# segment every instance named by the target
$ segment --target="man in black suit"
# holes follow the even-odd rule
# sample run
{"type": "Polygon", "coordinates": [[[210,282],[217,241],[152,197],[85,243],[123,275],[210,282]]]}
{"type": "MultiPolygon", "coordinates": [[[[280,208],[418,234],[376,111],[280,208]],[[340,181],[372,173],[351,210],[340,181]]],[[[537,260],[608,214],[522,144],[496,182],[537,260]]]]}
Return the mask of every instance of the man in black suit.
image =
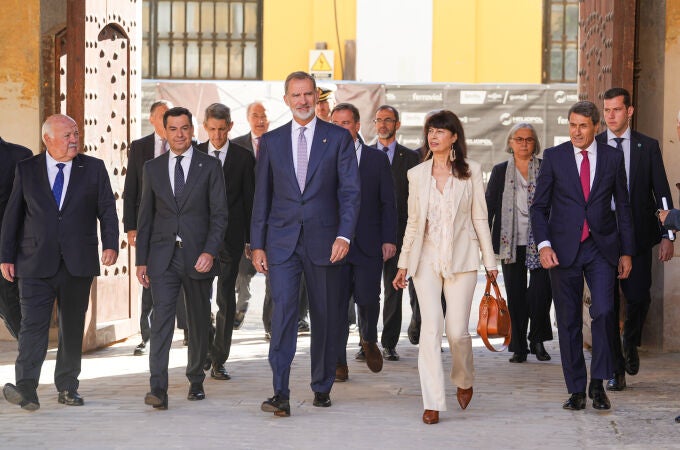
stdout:
{"type": "Polygon", "coordinates": [[[615,290],[615,321],[612,340],[615,370],[607,385],[608,390],[620,391],[626,388],[625,371],[630,375],[638,374],[639,366],[639,358],[637,348],[641,343],[642,330],[651,301],[650,290],[652,279],[651,269],[652,261],[652,248],[659,243],[658,259],[663,262],[670,260],[674,253],[673,242],[669,239],[668,232],[662,229],[654,213],[658,209],[664,209],[661,198],[666,197],[669,208],[673,208],[671,194],[658,141],[630,129],[630,120],[634,111],[628,91],[622,88],[614,87],[604,93],[604,117],[608,129],[596,136],[597,141],[619,149],[624,155],[626,171],[634,228],[635,247],[636,251],[632,258],[633,266],[629,278],[620,280],[615,290]],[[619,285],[625,297],[625,315],[622,346],[618,319],[620,307],[619,296],[619,285]]]}
{"type": "MultiPolygon", "coordinates": [[[[172,107],[171,103],[165,100],[159,100],[152,104],[150,110],[149,121],[154,128],[154,132],[130,143],[127,168],[123,196],[123,218],[124,230],[127,234],[128,243],[132,247],[136,247],[137,223],[137,216],[141,199],[143,166],[147,161],[167,152],[169,148],[165,136],[165,131],[163,125],[163,116],[168,109],[172,107]]],[[[134,350],[134,355],[140,356],[146,353],[150,334],[150,326],[153,308],[151,290],[147,288],[142,288],[142,300],[140,316],[140,329],[142,341],[134,350]]],[[[177,318],[179,328],[184,330],[186,341],[186,316],[183,294],[180,290],[180,298],[178,299],[177,318]]]]}
{"type": "Polygon", "coordinates": [[[8,401],[30,411],[40,408],[37,391],[41,368],[47,352],[50,322],[56,298],[59,312],[59,341],[54,380],[59,393],[57,402],[72,406],[84,405],[83,399],[78,393],[84,326],[92,280],[99,274],[97,226],[99,220],[102,248],[101,263],[108,266],[115,263],[118,255],[119,227],[114,198],[106,168],[102,160],[79,153],[79,134],[76,122],[66,115],[57,114],[49,117],[42,126],[42,135],[47,151],[17,164],[15,183],[5,211],[0,242],[0,265],[3,277],[11,282],[18,277],[21,297],[22,320],[15,371],[17,386],[7,383],[2,392],[8,401]]]}
{"type": "Polygon", "coordinates": [[[168,409],[168,364],[177,298],[180,288],[185,289],[189,338],[188,360],[186,374],[190,382],[188,401],[205,399],[203,362],[208,350],[208,336],[210,320],[210,298],[212,282],[218,270],[214,262],[223,243],[227,222],[227,205],[222,168],[218,160],[194,149],[191,140],[193,134],[192,115],[186,108],[176,107],[166,111],[163,120],[170,148],[169,152],[147,162],[144,167],[142,194],[138,219],[137,252],[137,278],[145,288],[151,286],[154,306],[154,312],[151,324],[151,343],[149,359],[151,391],[146,394],[145,403],[159,409],[168,409]]]}
{"type": "MultiPolygon", "coordinates": [[[[383,308],[383,330],[381,338],[381,343],[383,347],[383,357],[390,361],[399,361],[399,355],[395,349],[400,336],[402,317],[402,290],[395,290],[392,284],[397,272],[397,262],[399,257],[408,216],[408,183],[407,172],[421,161],[418,153],[397,143],[396,138],[396,132],[400,127],[399,114],[395,107],[387,105],[381,105],[377,110],[374,121],[378,135],[378,142],[373,146],[386,153],[390,161],[395,189],[398,221],[397,236],[397,250],[396,255],[384,262],[383,275],[384,303],[383,308]]],[[[363,348],[357,355],[357,359],[363,359],[363,348]]]]}
{"type": "MultiPolygon", "coordinates": [[[[245,318],[251,296],[250,287],[250,283],[253,276],[257,273],[251,263],[249,243],[246,243],[246,250],[240,259],[236,284],[237,302],[233,328],[236,330],[240,329],[245,318]]],[[[259,140],[261,135],[268,131],[269,123],[264,105],[260,101],[256,101],[247,105],[247,118],[251,131],[229,141],[247,149],[256,157],[259,146],[259,140]]]]}
{"type": "Polygon", "coordinates": [[[244,245],[250,242],[250,219],[252,212],[255,180],[254,176],[255,158],[250,151],[228,140],[228,134],[233,125],[229,107],[215,102],[206,108],[203,125],[209,137],[208,141],[199,145],[198,150],[218,158],[222,166],[226,188],[229,216],[223,247],[219,250],[219,270],[216,299],[219,308],[216,316],[214,338],[210,348],[211,370],[211,377],[220,380],[229,380],[230,376],[224,366],[230,352],[236,303],[235,292],[235,284],[241,258],[244,254],[244,245]]]}
{"type": "Polygon", "coordinates": [[[353,242],[347,256],[347,263],[344,268],[346,279],[344,285],[347,290],[342,299],[339,311],[341,328],[339,329],[338,352],[335,381],[346,381],[348,377],[348,369],[346,357],[346,349],[349,332],[348,305],[350,297],[354,298],[358,311],[361,345],[366,357],[367,365],[372,372],[381,372],[384,361],[377,345],[377,326],[380,310],[380,280],[384,262],[396,254],[397,221],[393,179],[388,158],[385,153],[371,147],[363,145],[358,137],[360,126],[360,113],[354,105],[347,103],[341,103],[335,106],[331,114],[332,123],[348,130],[354,141],[361,185],[361,197],[359,214],[353,242]]]}
{"type": "MultiPolygon", "coordinates": [[[[28,148],[7,142],[0,138],[0,160],[4,161],[0,167],[0,228],[4,213],[12,188],[14,180],[16,164],[20,161],[32,156],[33,154],[28,148]]],[[[4,277],[0,277],[0,318],[2,318],[9,332],[14,338],[18,338],[20,328],[21,316],[19,293],[17,282],[9,282],[4,277]]]]}

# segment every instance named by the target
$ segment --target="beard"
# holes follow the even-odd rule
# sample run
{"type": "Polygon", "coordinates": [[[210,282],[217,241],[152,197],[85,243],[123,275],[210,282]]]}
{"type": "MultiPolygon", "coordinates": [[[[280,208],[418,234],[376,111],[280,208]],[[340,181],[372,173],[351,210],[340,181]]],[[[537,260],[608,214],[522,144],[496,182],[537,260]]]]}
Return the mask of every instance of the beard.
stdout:
{"type": "Polygon", "coordinates": [[[299,119],[304,121],[309,119],[314,116],[315,112],[314,108],[310,108],[305,112],[304,110],[300,109],[291,109],[293,116],[299,119]]]}
{"type": "Polygon", "coordinates": [[[394,136],[396,131],[389,131],[385,133],[382,133],[378,132],[378,135],[380,139],[390,139],[394,136]]]}

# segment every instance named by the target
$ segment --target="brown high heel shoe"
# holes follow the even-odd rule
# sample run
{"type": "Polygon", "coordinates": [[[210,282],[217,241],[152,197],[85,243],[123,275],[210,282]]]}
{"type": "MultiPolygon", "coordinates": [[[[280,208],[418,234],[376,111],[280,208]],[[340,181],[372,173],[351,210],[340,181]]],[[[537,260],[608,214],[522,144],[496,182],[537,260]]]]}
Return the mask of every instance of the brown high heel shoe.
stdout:
{"type": "Polygon", "coordinates": [[[457,399],[462,409],[466,409],[471,400],[473,393],[473,388],[471,387],[467,389],[465,389],[457,388],[457,399]]]}
{"type": "Polygon", "coordinates": [[[435,410],[428,410],[426,409],[423,414],[423,415],[422,419],[425,424],[435,424],[439,422],[439,412],[435,410]]]}

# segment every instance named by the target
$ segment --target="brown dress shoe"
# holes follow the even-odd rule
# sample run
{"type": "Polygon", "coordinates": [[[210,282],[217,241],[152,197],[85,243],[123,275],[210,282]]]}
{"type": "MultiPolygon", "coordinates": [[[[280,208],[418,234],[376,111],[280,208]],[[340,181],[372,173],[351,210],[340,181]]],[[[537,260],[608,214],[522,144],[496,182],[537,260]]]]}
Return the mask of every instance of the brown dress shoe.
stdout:
{"type": "Polygon", "coordinates": [[[348,366],[345,364],[336,364],[335,379],[336,382],[344,382],[348,380],[348,366]]]}
{"type": "Polygon", "coordinates": [[[376,373],[381,371],[383,367],[383,357],[378,347],[376,342],[362,342],[362,348],[365,354],[366,358],[366,362],[368,367],[372,372],[376,373]]]}
{"type": "Polygon", "coordinates": [[[462,409],[466,409],[468,405],[471,400],[473,393],[473,388],[471,387],[467,389],[463,389],[459,387],[457,389],[457,399],[462,409]]]}
{"type": "Polygon", "coordinates": [[[435,410],[428,410],[426,409],[423,414],[422,419],[425,424],[435,424],[439,422],[439,412],[435,410]]]}

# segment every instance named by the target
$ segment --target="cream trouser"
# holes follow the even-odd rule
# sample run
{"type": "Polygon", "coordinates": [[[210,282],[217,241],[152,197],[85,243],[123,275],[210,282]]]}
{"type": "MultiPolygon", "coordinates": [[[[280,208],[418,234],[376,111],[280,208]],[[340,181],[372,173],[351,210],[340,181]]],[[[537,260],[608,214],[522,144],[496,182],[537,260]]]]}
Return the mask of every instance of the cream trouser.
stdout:
{"type": "Polygon", "coordinates": [[[413,279],[419,302],[422,321],[419,345],[418,365],[424,409],[446,411],[446,399],[441,350],[441,341],[444,325],[452,356],[452,365],[450,377],[455,386],[465,389],[472,387],[474,374],[471,337],[468,330],[471,307],[477,278],[476,271],[457,273],[451,278],[444,278],[433,270],[432,260],[437,257],[437,250],[431,245],[426,243],[423,248],[417,272],[413,279]],[[444,318],[440,300],[442,289],[446,300],[446,317],[444,318]]]}

